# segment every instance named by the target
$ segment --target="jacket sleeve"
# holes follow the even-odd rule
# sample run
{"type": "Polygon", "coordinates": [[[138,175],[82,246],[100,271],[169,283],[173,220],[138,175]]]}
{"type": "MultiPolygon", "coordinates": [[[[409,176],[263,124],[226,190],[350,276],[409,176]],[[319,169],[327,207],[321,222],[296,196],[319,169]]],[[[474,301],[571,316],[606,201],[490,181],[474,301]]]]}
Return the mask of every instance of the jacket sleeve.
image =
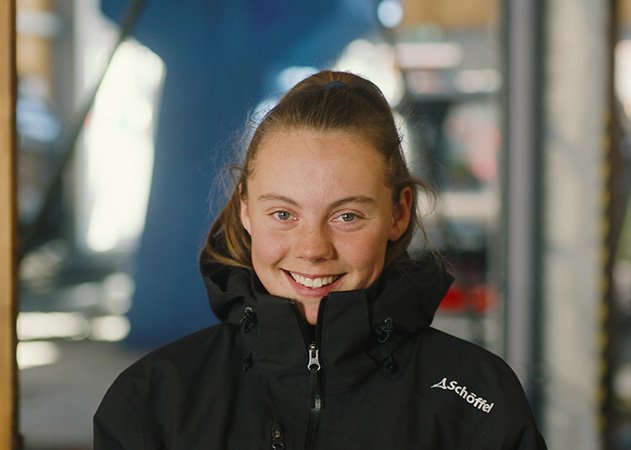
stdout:
{"type": "Polygon", "coordinates": [[[530,403],[518,378],[512,369],[502,360],[494,355],[491,359],[494,369],[488,377],[498,390],[493,394],[493,398],[497,401],[496,410],[486,416],[485,424],[478,430],[474,432],[476,444],[471,447],[477,450],[548,450],[545,442],[537,426],[530,403]]]}
{"type": "Polygon", "coordinates": [[[107,392],[94,416],[93,423],[93,450],[122,450],[163,449],[162,445],[151,438],[155,435],[148,430],[147,426],[129,401],[120,391],[115,383],[107,392]]]}
{"type": "MultiPolygon", "coordinates": [[[[514,410],[502,417],[500,422],[496,424],[496,431],[498,436],[503,436],[501,445],[494,447],[506,450],[547,450],[546,444],[538,428],[525,395],[519,384],[519,392],[516,392],[512,400],[514,410]]],[[[491,446],[482,446],[480,449],[495,448],[491,446]]]]}
{"type": "Polygon", "coordinates": [[[473,429],[468,439],[460,443],[458,449],[478,450],[548,450],[545,442],[534,422],[519,424],[518,420],[513,422],[507,420],[496,424],[492,427],[487,429],[473,429]]]}
{"type": "Polygon", "coordinates": [[[524,430],[517,442],[512,445],[507,446],[507,450],[547,450],[547,447],[543,438],[537,428],[533,425],[526,428],[524,430]]]}

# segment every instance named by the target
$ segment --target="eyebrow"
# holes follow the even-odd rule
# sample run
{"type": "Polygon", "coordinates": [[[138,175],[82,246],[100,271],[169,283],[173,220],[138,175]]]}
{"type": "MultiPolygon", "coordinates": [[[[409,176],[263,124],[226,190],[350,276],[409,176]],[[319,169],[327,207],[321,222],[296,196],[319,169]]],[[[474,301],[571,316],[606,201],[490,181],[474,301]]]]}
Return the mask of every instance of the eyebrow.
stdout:
{"type": "MultiPolygon", "coordinates": [[[[367,196],[351,196],[347,197],[337,200],[329,206],[333,208],[349,203],[371,204],[375,204],[376,200],[372,198],[367,196]]],[[[278,194],[270,193],[266,193],[268,194],[263,194],[258,197],[258,200],[263,201],[281,201],[296,206],[299,204],[294,200],[286,196],[278,194]]]]}

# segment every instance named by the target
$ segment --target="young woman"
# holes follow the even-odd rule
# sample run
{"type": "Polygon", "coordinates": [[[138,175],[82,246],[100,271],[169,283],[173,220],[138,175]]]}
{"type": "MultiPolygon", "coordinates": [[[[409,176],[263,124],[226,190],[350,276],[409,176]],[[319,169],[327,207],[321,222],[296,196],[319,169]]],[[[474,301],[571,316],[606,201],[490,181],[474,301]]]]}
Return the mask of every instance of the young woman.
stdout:
{"type": "Polygon", "coordinates": [[[95,449],[238,449],[545,449],[544,445],[519,382],[507,364],[486,350],[429,327],[434,314],[452,279],[433,258],[413,262],[405,252],[416,228],[423,229],[416,210],[418,190],[425,187],[410,176],[401,152],[399,137],[390,108],[376,85],[351,73],[324,71],[297,83],[262,120],[250,141],[237,185],[209,233],[201,258],[201,268],[213,311],[222,322],[151,353],[121,374],[107,393],[94,418],[95,449]]]}

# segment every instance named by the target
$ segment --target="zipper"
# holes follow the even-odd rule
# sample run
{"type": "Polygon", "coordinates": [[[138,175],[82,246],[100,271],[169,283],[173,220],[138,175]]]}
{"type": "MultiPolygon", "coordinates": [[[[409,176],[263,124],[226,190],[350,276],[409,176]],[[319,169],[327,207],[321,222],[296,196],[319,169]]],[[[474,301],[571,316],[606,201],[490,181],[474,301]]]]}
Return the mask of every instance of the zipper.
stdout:
{"type": "Polygon", "coordinates": [[[316,445],[321,412],[323,405],[320,377],[321,366],[320,359],[320,347],[322,329],[323,313],[328,297],[324,296],[320,301],[315,331],[315,341],[311,338],[306,321],[295,303],[291,303],[298,320],[307,348],[307,368],[309,376],[309,387],[310,393],[309,416],[305,444],[305,450],[313,450],[316,445]]]}
{"type": "Polygon", "coordinates": [[[275,419],[272,424],[272,433],[271,431],[272,442],[271,446],[272,450],[281,450],[285,449],[284,438],[284,434],[282,428],[275,419]]]}
{"type": "Polygon", "coordinates": [[[309,371],[310,393],[310,405],[309,418],[306,437],[305,449],[310,450],[315,448],[316,440],[319,426],[319,422],[322,406],[322,402],[319,375],[321,367],[319,359],[319,349],[317,344],[314,342],[308,346],[308,362],[307,367],[309,371]]]}

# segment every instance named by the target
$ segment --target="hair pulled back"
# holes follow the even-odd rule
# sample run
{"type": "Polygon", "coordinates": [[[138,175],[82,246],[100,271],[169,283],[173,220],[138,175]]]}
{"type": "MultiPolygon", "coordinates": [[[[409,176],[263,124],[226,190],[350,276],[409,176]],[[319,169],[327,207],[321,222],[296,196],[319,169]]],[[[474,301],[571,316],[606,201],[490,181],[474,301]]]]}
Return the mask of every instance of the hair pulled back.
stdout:
{"type": "Polygon", "coordinates": [[[412,192],[412,208],[410,222],[404,234],[396,241],[388,243],[385,258],[386,266],[405,252],[417,226],[425,236],[425,231],[416,207],[419,190],[431,193],[431,189],[423,182],[412,177],[406,164],[401,147],[401,141],[390,106],[377,86],[371,82],[351,73],[326,70],[315,74],[304,79],[287,92],[274,107],[265,114],[251,138],[232,193],[220,214],[210,228],[201,256],[201,263],[215,262],[232,266],[251,268],[251,240],[240,219],[240,201],[248,196],[248,179],[252,174],[258,151],[265,138],[274,132],[296,129],[306,129],[318,131],[344,131],[360,137],[378,151],[384,164],[386,183],[391,190],[393,203],[398,203],[402,190],[409,187],[412,192]]]}

